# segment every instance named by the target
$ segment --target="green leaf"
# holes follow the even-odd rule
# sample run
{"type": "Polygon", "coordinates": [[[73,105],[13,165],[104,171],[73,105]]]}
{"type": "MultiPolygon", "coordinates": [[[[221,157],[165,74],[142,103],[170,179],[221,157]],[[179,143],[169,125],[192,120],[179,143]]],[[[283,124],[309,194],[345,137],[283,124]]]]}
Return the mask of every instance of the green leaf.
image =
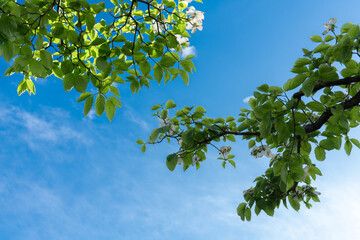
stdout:
{"type": "Polygon", "coordinates": [[[310,70],[306,67],[295,67],[291,69],[291,72],[298,74],[305,73],[309,71],[310,70]]]}
{"type": "Polygon", "coordinates": [[[11,2],[10,0],[10,2],[6,1],[7,2],[9,7],[11,8],[11,12],[17,17],[20,18],[21,16],[21,10],[20,5],[16,4],[15,2],[11,2]]]}
{"type": "Polygon", "coordinates": [[[294,210],[299,211],[300,207],[300,203],[296,200],[295,200],[290,196],[288,196],[288,199],[290,204],[293,208],[294,210]]]}
{"type": "Polygon", "coordinates": [[[19,83],[17,88],[17,92],[19,96],[26,91],[28,91],[29,95],[31,95],[31,93],[35,94],[35,86],[33,82],[29,79],[25,79],[23,80],[19,83]]]}
{"type": "Polygon", "coordinates": [[[73,73],[70,73],[66,74],[63,80],[63,86],[66,92],[70,91],[74,86],[75,80],[75,75],[73,73]]]}
{"type": "Polygon", "coordinates": [[[272,208],[272,207],[267,205],[263,210],[264,210],[267,215],[272,216],[274,215],[274,208],[272,208]]]}
{"type": "Polygon", "coordinates": [[[247,221],[250,221],[251,219],[251,212],[250,208],[246,208],[245,211],[245,216],[247,221]]]}
{"type": "Polygon", "coordinates": [[[43,48],[44,37],[42,35],[38,35],[37,39],[35,43],[35,47],[38,51],[39,50],[43,48]]]}
{"type": "Polygon", "coordinates": [[[73,30],[69,30],[66,35],[69,41],[69,42],[73,43],[73,44],[77,42],[79,36],[78,36],[77,32],[73,30]]]}
{"type": "Polygon", "coordinates": [[[166,104],[165,108],[168,109],[175,108],[177,105],[172,101],[174,100],[168,100],[166,103],[166,104]]]}
{"type": "Polygon", "coordinates": [[[329,151],[330,150],[335,149],[336,147],[335,143],[332,140],[328,139],[324,139],[320,141],[319,145],[323,148],[329,151]]]}
{"type": "Polygon", "coordinates": [[[175,168],[177,164],[178,160],[178,155],[176,154],[170,154],[172,155],[168,155],[167,158],[166,164],[168,168],[170,171],[174,171],[175,168]]]}
{"type": "Polygon", "coordinates": [[[98,57],[100,58],[96,58],[95,62],[96,66],[100,71],[104,71],[107,70],[108,66],[109,68],[110,63],[107,62],[107,58],[103,57],[98,57]]]}
{"type": "Polygon", "coordinates": [[[261,86],[257,87],[258,90],[264,92],[268,92],[269,91],[269,87],[268,84],[262,84],[261,86]]]}
{"type": "Polygon", "coordinates": [[[235,161],[230,159],[230,160],[227,161],[230,163],[235,169],[236,167],[235,161]]]}
{"type": "Polygon", "coordinates": [[[113,40],[115,42],[125,42],[126,40],[126,36],[122,35],[120,35],[116,36],[113,40]]]}
{"type": "Polygon", "coordinates": [[[261,137],[266,138],[270,135],[271,131],[272,123],[270,119],[269,118],[266,118],[262,119],[262,120],[260,124],[260,133],[261,137]]]}
{"type": "Polygon", "coordinates": [[[332,46],[329,44],[323,44],[325,43],[321,44],[314,49],[313,52],[316,53],[321,52],[329,48],[330,47],[332,46]]]}
{"type": "Polygon", "coordinates": [[[82,93],[78,99],[77,102],[79,102],[83,101],[92,95],[92,93],[85,92],[87,93],[82,93]]]}
{"type": "Polygon", "coordinates": [[[360,144],[359,140],[355,139],[356,138],[351,138],[350,140],[353,144],[359,148],[360,148],[360,144]]]}
{"type": "Polygon", "coordinates": [[[189,85],[189,76],[187,72],[183,70],[180,70],[180,74],[182,79],[187,86],[189,85]]]}
{"type": "Polygon", "coordinates": [[[319,146],[315,148],[315,155],[317,160],[320,161],[324,161],[326,157],[326,155],[325,151],[321,146],[320,148],[319,146]]]}
{"type": "Polygon", "coordinates": [[[95,39],[91,42],[91,46],[97,46],[102,44],[106,42],[107,41],[103,38],[99,37],[95,39]]]}
{"type": "Polygon", "coordinates": [[[316,80],[315,82],[312,78],[307,78],[309,79],[306,79],[303,83],[301,90],[302,90],[305,96],[309,97],[311,95],[316,84],[316,80]]]}
{"type": "Polygon", "coordinates": [[[87,85],[88,82],[85,80],[83,76],[79,75],[74,75],[74,87],[76,90],[77,91],[83,93],[86,91],[87,85]]]}
{"type": "Polygon", "coordinates": [[[140,71],[141,71],[144,76],[145,74],[145,76],[149,74],[151,70],[151,64],[147,61],[142,61],[140,64],[140,71]]]}
{"type": "Polygon", "coordinates": [[[29,69],[31,72],[33,76],[41,78],[45,78],[46,76],[46,70],[41,62],[38,61],[33,59],[30,63],[29,65],[29,69]]]}
{"type": "Polygon", "coordinates": [[[98,95],[95,101],[95,111],[98,116],[102,115],[104,113],[105,109],[105,98],[102,94],[98,94],[98,95]]]}
{"type": "Polygon", "coordinates": [[[116,107],[121,108],[122,106],[121,102],[120,101],[120,100],[113,96],[111,97],[109,97],[109,99],[116,107]]]}
{"type": "Polygon", "coordinates": [[[144,154],[146,151],[146,145],[144,143],[141,147],[141,150],[144,154]]]}
{"type": "Polygon", "coordinates": [[[85,102],[84,107],[84,116],[88,116],[87,115],[91,109],[93,105],[93,99],[94,97],[93,96],[89,97],[85,102]]]}
{"type": "Polygon", "coordinates": [[[35,96],[36,89],[35,91],[35,86],[32,80],[28,79],[26,79],[27,89],[27,90],[30,96],[32,92],[35,96]]]}
{"type": "Polygon", "coordinates": [[[68,73],[72,72],[74,70],[74,66],[72,62],[70,60],[66,60],[62,62],[61,65],[61,70],[64,75],[66,75],[68,73]]]}
{"type": "Polygon", "coordinates": [[[206,113],[206,111],[204,107],[203,106],[199,106],[195,108],[195,113],[206,113]]]}
{"type": "Polygon", "coordinates": [[[152,106],[151,110],[156,110],[160,108],[162,106],[160,105],[155,105],[153,106],[152,106]]]}
{"type": "Polygon", "coordinates": [[[164,67],[168,68],[173,66],[177,61],[178,60],[174,59],[174,57],[166,55],[164,55],[160,61],[159,64],[164,67]]]}
{"type": "Polygon", "coordinates": [[[303,83],[306,78],[307,78],[306,74],[300,74],[295,77],[290,79],[285,83],[283,87],[285,91],[288,91],[294,89],[303,83]]]}
{"type": "Polygon", "coordinates": [[[93,14],[89,13],[88,12],[85,16],[86,27],[88,31],[92,30],[95,24],[95,16],[94,18],[93,14]]]}
{"type": "Polygon", "coordinates": [[[230,140],[228,141],[236,142],[236,140],[234,136],[235,135],[228,135],[227,134],[226,139],[230,140]]]}
{"type": "Polygon", "coordinates": [[[323,41],[321,36],[317,35],[314,35],[309,38],[314,42],[322,42],[323,41]]]}
{"type": "Polygon", "coordinates": [[[311,101],[313,102],[310,102],[307,104],[306,105],[310,110],[318,112],[321,112],[325,111],[325,108],[321,103],[316,101],[311,101]]]}
{"type": "Polygon", "coordinates": [[[136,139],[136,143],[140,145],[145,143],[144,142],[142,139],[138,139],[137,141],[136,139]]]}
{"type": "Polygon", "coordinates": [[[195,66],[192,61],[187,60],[183,60],[179,62],[181,63],[180,64],[182,68],[186,71],[191,73],[193,69],[194,70],[196,71],[196,70],[195,66]]]}
{"type": "Polygon", "coordinates": [[[248,144],[249,149],[253,147],[253,145],[254,147],[256,143],[255,140],[250,140],[248,144]]]}
{"type": "Polygon", "coordinates": [[[106,100],[105,109],[107,118],[108,118],[110,122],[111,122],[114,116],[116,111],[116,107],[115,106],[112,102],[113,101],[106,100]]]}
{"type": "Polygon", "coordinates": [[[164,72],[162,68],[163,67],[161,67],[157,65],[156,65],[154,69],[154,76],[156,81],[160,84],[163,77],[164,72]]]}
{"type": "Polygon", "coordinates": [[[58,24],[54,24],[51,28],[51,32],[53,37],[59,37],[63,34],[65,30],[64,26],[60,23],[56,23],[58,24]]]}
{"type": "Polygon", "coordinates": [[[242,202],[244,203],[240,203],[237,208],[237,213],[239,217],[240,215],[240,217],[244,222],[245,217],[245,213],[246,203],[242,202]]]}
{"type": "Polygon", "coordinates": [[[110,86],[110,87],[111,94],[112,92],[115,96],[120,98],[120,96],[118,88],[117,88],[114,86],[110,86]]]}
{"type": "Polygon", "coordinates": [[[231,122],[235,120],[235,118],[231,116],[229,116],[226,118],[226,122],[231,122]]]}
{"type": "Polygon", "coordinates": [[[311,63],[311,60],[307,58],[300,58],[294,63],[294,67],[302,67],[306,65],[311,63]]]}
{"type": "Polygon", "coordinates": [[[255,206],[255,210],[254,210],[256,215],[258,216],[261,211],[261,210],[262,209],[257,206],[255,206]]]}
{"type": "Polygon", "coordinates": [[[335,37],[331,35],[327,35],[324,39],[325,42],[328,42],[334,39],[335,39],[335,37]]]}
{"type": "Polygon", "coordinates": [[[353,25],[352,23],[345,23],[341,28],[341,33],[345,33],[349,31],[353,25]]]}
{"type": "Polygon", "coordinates": [[[345,45],[340,48],[340,50],[339,59],[338,59],[341,63],[344,62],[349,59],[352,55],[352,45],[345,45]]]}
{"type": "Polygon", "coordinates": [[[350,141],[346,141],[344,147],[345,151],[348,156],[351,154],[352,147],[352,143],[350,141]]]}
{"type": "Polygon", "coordinates": [[[51,53],[46,50],[41,50],[40,53],[41,62],[46,69],[52,69],[53,61],[51,53]]]}

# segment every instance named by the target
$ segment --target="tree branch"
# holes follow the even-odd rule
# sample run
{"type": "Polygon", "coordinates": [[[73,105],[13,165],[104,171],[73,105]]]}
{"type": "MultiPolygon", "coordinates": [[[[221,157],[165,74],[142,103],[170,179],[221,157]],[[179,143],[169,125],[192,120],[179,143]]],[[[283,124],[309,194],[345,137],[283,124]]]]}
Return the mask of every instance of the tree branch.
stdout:
{"type": "MultiPolygon", "coordinates": [[[[314,93],[323,88],[327,87],[343,85],[346,85],[357,82],[360,82],[360,76],[355,76],[353,77],[349,77],[342,79],[331,81],[325,82],[315,85],[313,92],[314,93]]],[[[300,99],[304,95],[303,91],[298,91],[300,92],[295,93],[292,97],[296,99],[300,99]]]]}
{"type": "MultiPolygon", "coordinates": [[[[328,107],[321,115],[317,121],[313,123],[309,124],[303,126],[305,130],[306,133],[314,132],[322,127],[332,115],[331,108],[336,108],[336,106],[342,106],[344,110],[349,109],[353,107],[358,105],[360,102],[360,90],[355,96],[348,100],[342,103],[336,105],[332,107],[328,107]]],[[[358,77],[359,79],[360,82],[360,77],[358,77]]]]}

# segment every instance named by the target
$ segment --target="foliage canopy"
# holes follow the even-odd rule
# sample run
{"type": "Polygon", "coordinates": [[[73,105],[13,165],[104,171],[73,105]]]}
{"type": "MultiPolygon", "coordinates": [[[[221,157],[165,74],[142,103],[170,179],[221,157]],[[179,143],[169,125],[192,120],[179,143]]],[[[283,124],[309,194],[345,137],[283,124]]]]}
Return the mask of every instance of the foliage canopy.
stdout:
{"type": "MultiPolygon", "coordinates": [[[[348,136],[350,129],[359,125],[360,81],[359,47],[360,43],[360,27],[350,22],[342,26],[338,34],[335,30],[336,19],[332,18],[325,26],[324,36],[316,35],[309,38],[318,45],[312,50],[303,49],[304,55],[297,60],[291,70],[295,75],[281,87],[264,84],[258,87],[249,101],[250,110],[243,108],[237,117],[208,118],[204,106],[186,107],[172,113],[177,106],[171,99],[162,105],[154,105],[152,109],[160,122],[159,128],[153,130],[148,141],[138,140],[142,151],[146,152],[146,145],[175,140],[179,145],[179,150],[167,156],[166,165],[172,172],[179,164],[185,170],[192,166],[200,167],[206,156],[209,146],[217,149],[224,169],[228,162],[235,167],[235,156],[231,154],[231,146],[219,146],[221,141],[235,142],[237,137],[247,140],[253,157],[269,157],[269,168],[253,181],[255,185],[244,192],[245,202],[239,204],[237,211],[242,220],[250,220],[252,207],[256,215],[262,211],[271,216],[281,203],[287,207],[288,203],[298,212],[302,202],[306,207],[311,208],[311,201],[318,202],[320,193],[311,184],[321,173],[310,156],[314,155],[317,161],[325,161],[327,151],[344,148],[349,156],[354,145],[360,148],[360,141],[348,136]]],[[[151,81],[159,83],[171,81],[180,76],[185,84],[189,84],[189,75],[195,68],[190,56],[182,58],[180,53],[183,47],[189,46],[189,31],[202,30],[203,13],[190,6],[191,0],[164,0],[160,2],[152,0],[111,0],[109,9],[104,2],[90,3],[85,0],[27,0],[23,2],[12,0],[0,0],[0,56],[12,64],[4,74],[22,73],[24,77],[17,89],[19,95],[25,92],[35,94],[34,79],[53,75],[62,80],[65,91],[75,90],[81,94],[77,102],[84,102],[84,116],[94,107],[98,116],[105,112],[111,122],[117,109],[121,107],[120,90],[127,81],[133,93],[138,93],[142,86],[150,87],[151,81]]]]}

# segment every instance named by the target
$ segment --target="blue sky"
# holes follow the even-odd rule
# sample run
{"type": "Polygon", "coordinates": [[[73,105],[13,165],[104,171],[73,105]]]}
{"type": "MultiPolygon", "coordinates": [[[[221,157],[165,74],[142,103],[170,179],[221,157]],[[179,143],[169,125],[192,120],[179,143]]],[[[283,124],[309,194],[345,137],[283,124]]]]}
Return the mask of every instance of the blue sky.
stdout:
{"type": "MultiPolygon", "coordinates": [[[[139,138],[146,139],[153,128],[158,126],[157,119],[151,117],[151,106],[172,99],[179,105],[203,105],[211,117],[237,115],[241,107],[248,107],[242,100],[250,95],[260,84],[281,85],[292,76],[290,70],[294,62],[302,53],[301,48],[314,48],[308,37],[324,32],[323,23],[336,16],[340,25],[347,22],[360,23],[360,16],[355,9],[360,9],[359,1],[316,1],[238,1],[232,0],[206,1],[202,4],[196,4],[196,8],[205,12],[204,30],[195,34],[190,41],[197,51],[195,61],[197,72],[191,75],[190,87],[185,86],[179,78],[165,86],[153,84],[150,90],[141,89],[138,95],[133,95],[127,86],[120,90],[124,107],[118,111],[112,123],[107,122],[106,117],[83,117],[82,111],[83,105],[76,103],[77,96],[76,92],[65,93],[60,80],[52,78],[37,80],[37,94],[31,97],[25,94],[17,96],[16,87],[22,76],[2,77],[2,89],[0,93],[0,239],[28,240],[53,239],[216,239],[350,239],[360,234],[359,177],[358,171],[360,151],[354,148],[352,156],[348,158],[343,151],[331,152],[325,162],[319,164],[324,175],[314,184],[322,194],[320,204],[315,204],[310,211],[303,206],[300,213],[282,208],[271,217],[261,214],[249,223],[240,221],[236,214],[236,206],[243,200],[242,191],[250,187],[254,178],[263,173],[268,164],[267,159],[256,159],[251,157],[245,141],[232,144],[236,158],[237,168],[222,168],[215,151],[210,151],[207,160],[199,170],[190,169],[184,173],[179,169],[173,172],[168,171],[165,164],[166,155],[177,150],[175,145],[148,146],[147,154],[143,155],[135,141],[139,138]]],[[[1,72],[5,71],[7,64],[1,57],[1,72]]],[[[355,129],[352,133],[353,138],[360,135],[360,129],[355,129]]]]}

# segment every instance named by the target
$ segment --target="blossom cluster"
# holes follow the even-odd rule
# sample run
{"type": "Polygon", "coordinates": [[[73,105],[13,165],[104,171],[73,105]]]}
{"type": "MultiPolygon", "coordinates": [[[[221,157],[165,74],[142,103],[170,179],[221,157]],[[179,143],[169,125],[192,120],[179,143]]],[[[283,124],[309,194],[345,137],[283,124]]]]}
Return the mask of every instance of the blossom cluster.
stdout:
{"type": "Polygon", "coordinates": [[[321,195],[321,193],[317,191],[314,191],[318,188],[312,186],[308,184],[306,185],[301,186],[301,191],[299,187],[297,187],[295,188],[295,192],[292,193],[291,196],[294,200],[302,199],[304,197],[304,193],[306,193],[311,196],[312,195],[321,195]]]}
{"type": "Polygon", "coordinates": [[[161,22],[156,20],[153,20],[152,24],[152,28],[156,34],[157,33],[160,32],[161,34],[164,30],[164,33],[167,29],[166,28],[166,20],[165,22],[161,22]]]}
{"type": "Polygon", "coordinates": [[[254,188],[252,187],[248,189],[243,191],[243,196],[246,196],[248,194],[252,194],[254,190],[254,188]]]}
{"type": "MultiPolygon", "coordinates": [[[[197,29],[201,31],[203,29],[203,25],[202,21],[204,20],[204,12],[200,11],[198,11],[192,6],[190,6],[186,12],[187,18],[188,16],[188,21],[186,24],[186,28],[187,30],[191,30],[192,35],[197,29]]],[[[160,33],[168,31],[167,26],[170,23],[166,20],[163,21],[153,20],[152,25],[152,29],[153,29],[155,33],[160,33]]],[[[176,39],[179,44],[189,46],[189,38],[185,37],[183,37],[179,34],[175,34],[176,39]]],[[[186,4],[186,6],[193,1],[191,0],[180,0],[180,2],[186,4]]],[[[159,9],[163,9],[163,5],[160,5],[159,9]]]]}
{"type": "MultiPolygon", "coordinates": [[[[195,155],[192,157],[192,166],[195,166],[197,162],[199,162],[201,159],[199,156],[195,155]]],[[[183,161],[183,160],[179,155],[178,160],[177,164],[179,165],[182,165],[183,161]]]]}
{"type": "Polygon", "coordinates": [[[165,119],[158,117],[159,124],[159,128],[168,126],[169,128],[169,134],[172,135],[175,133],[175,127],[174,123],[169,120],[167,122],[165,119]]]}
{"type": "Polygon", "coordinates": [[[219,151],[219,153],[218,151],[219,155],[225,156],[225,158],[228,158],[230,154],[230,152],[232,148],[231,146],[222,146],[219,151]]]}
{"type": "Polygon", "coordinates": [[[308,166],[304,167],[303,171],[304,169],[304,176],[302,180],[303,181],[305,181],[306,178],[310,176],[309,170],[311,166],[308,166]]]}
{"type": "Polygon", "coordinates": [[[203,23],[202,22],[204,19],[204,12],[200,11],[198,11],[192,6],[190,6],[186,12],[186,13],[189,18],[189,22],[187,22],[186,27],[187,30],[193,30],[191,31],[192,35],[197,29],[201,31],[202,31],[203,27],[203,23]]]}
{"type": "Polygon", "coordinates": [[[255,145],[252,149],[251,154],[253,156],[256,158],[264,156],[271,158],[275,157],[276,155],[272,153],[270,147],[268,145],[264,145],[258,146],[255,145]]]}
{"type": "Polygon", "coordinates": [[[332,18],[327,22],[329,23],[325,23],[324,26],[326,29],[323,33],[323,35],[326,35],[329,31],[333,30],[337,21],[337,18],[332,18]]]}

